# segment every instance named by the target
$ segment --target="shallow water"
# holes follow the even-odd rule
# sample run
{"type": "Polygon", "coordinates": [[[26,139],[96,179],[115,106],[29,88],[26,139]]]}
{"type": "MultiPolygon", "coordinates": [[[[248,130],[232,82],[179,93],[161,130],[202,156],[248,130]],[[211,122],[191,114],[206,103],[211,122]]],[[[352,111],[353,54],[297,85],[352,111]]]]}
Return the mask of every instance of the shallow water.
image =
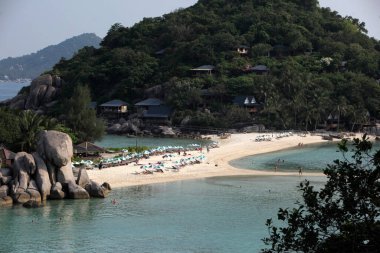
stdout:
{"type": "MultiPolygon", "coordinates": [[[[218,178],[122,188],[114,190],[107,199],[49,201],[46,207],[37,209],[27,209],[19,207],[0,209],[0,229],[1,252],[193,252],[257,252],[264,246],[260,239],[268,235],[265,225],[266,218],[275,218],[278,208],[290,206],[300,197],[296,187],[303,178],[295,177],[224,177],[218,178]],[[111,202],[112,198],[118,202],[114,206],[111,202]]],[[[320,185],[324,178],[315,177],[311,179],[315,185],[320,185]]]]}
{"type": "MultiPolygon", "coordinates": [[[[246,169],[268,170],[273,171],[278,163],[278,171],[296,171],[300,167],[307,171],[322,171],[328,164],[332,164],[335,159],[344,159],[342,153],[338,150],[337,143],[327,143],[323,144],[305,146],[301,148],[285,150],[271,153],[249,156],[239,159],[231,161],[230,164],[235,167],[246,169]]],[[[374,143],[374,150],[380,150],[380,143],[374,143]]],[[[346,154],[346,158],[350,158],[350,154],[346,154]]]]}

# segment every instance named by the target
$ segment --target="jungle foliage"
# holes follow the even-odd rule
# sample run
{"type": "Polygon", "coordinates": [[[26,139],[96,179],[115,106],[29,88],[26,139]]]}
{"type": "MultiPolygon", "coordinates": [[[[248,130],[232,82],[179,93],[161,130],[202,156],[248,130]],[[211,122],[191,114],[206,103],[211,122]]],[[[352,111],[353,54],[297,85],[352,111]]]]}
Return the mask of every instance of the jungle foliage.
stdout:
{"type": "Polygon", "coordinates": [[[83,84],[88,86],[94,99],[101,103],[111,99],[121,99],[133,103],[144,98],[146,89],[159,85],[163,86],[162,99],[176,108],[176,115],[193,115],[193,124],[204,124],[201,118],[208,118],[209,125],[220,125],[222,121],[227,127],[242,117],[232,117],[228,123],[224,120],[226,113],[233,109],[231,101],[235,95],[254,95],[264,109],[254,116],[254,121],[275,128],[316,129],[320,123],[325,122],[329,115],[338,115],[342,127],[349,128],[366,123],[369,117],[380,117],[380,85],[376,80],[380,78],[380,42],[366,35],[365,24],[352,17],[344,17],[328,8],[319,8],[317,0],[200,0],[194,6],[154,18],[146,18],[131,27],[125,27],[117,23],[110,28],[99,49],[88,47],[83,48],[70,60],[61,60],[50,73],[60,75],[69,85],[65,93],[71,96],[76,85],[83,84]],[[202,65],[212,65],[216,67],[214,75],[195,76],[191,69],[202,65]],[[265,75],[243,72],[246,67],[264,64],[271,70],[265,75]],[[240,44],[249,47],[249,55],[241,56],[235,50],[240,44]],[[207,89],[213,92],[213,98],[203,96],[201,91],[207,89]],[[211,112],[203,117],[205,107],[211,112]]]}

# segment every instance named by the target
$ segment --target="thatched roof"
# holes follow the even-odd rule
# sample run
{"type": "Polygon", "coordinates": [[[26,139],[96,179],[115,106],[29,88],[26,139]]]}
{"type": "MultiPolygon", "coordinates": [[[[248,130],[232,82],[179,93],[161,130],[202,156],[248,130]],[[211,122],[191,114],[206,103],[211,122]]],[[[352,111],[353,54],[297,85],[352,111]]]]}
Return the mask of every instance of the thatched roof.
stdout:
{"type": "Polygon", "coordinates": [[[107,151],[105,149],[94,144],[89,142],[84,142],[75,146],[74,147],[74,153],[99,153],[107,151]]]}

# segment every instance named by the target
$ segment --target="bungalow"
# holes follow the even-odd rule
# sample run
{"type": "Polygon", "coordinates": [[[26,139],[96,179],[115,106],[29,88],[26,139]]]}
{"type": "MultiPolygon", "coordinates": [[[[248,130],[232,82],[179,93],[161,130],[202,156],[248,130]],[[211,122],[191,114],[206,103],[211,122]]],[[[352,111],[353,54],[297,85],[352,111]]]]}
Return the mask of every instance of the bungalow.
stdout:
{"type": "Polygon", "coordinates": [[[241,45],[237,47],[236,50],[240,55],[247,55],[249,50],[249,47],[244,45],[241,45]]]}
{"type": "Polygon", "coordinates": [[[263,65],[257,65],[253,67],[250,67],[243,70],[246,72],[252,72],[260,75],[265,74],[269,72],[269,68],[267,66],[263,65]]]}
{"type": "Polygon", "coordinates": [[[149,109],[149,107],[155,106],[159,106],[165,104],[160,99],[154,98],[149,98],[135,104],[135,107],[139,109],[149,109]]]}
{"type": "Polygon", "coordinates": [[[191,71],[197,75],[205,74],[209,74],[210,75],[214,72],[215,68],[215,66],[211,65],[203,65],[201,66],[196,68],[190,69],[191,71]]]}
{"type": "Polygon", "coordinates": [[[233,101],[233,104],[240,107],[247,108],[247,109],[249,112],[250,113],[255,113],[260,109],[261,105],[262,104],[257,103],[257,102],[254,96],[236,96],[233,101]]]}
{"type": "Polygon", "coordinates": [[[3,147],[1,148],[0,149],[0,167],[12,167],[15,157],[15,153],[3,147]]]}
{"type": "Polygon", "coordinates": [[[145,121],[153,122],[158,123],[169,123],[171,116],[172,112],[172,108],[168,107],[170,106],[162,105],[158,105],[160,106],[155,106],[149,107],[149,109],[143,112],[143,116],[142,116],[145,121]]]}
{"type": "Polygon", "coordinates": [[[125,102],[120,100],[114,100],[107,102],[100,105],[100,113],[105,116],[108,117],[120,117],[126,115],[128,111],[127,107],[128,105],[129,104],[125,102]]]}

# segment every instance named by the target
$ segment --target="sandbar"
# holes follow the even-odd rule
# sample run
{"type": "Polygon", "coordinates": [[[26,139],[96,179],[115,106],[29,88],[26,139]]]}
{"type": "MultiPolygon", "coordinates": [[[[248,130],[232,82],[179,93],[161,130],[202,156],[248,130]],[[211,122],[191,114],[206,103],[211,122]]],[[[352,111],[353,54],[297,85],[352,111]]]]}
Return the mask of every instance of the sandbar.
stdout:
{"type": "MultiPolygon", "coordinates": [[[[219,147],[210,149],[208,153],[204,147],[202,153],[207,157],[201,164],[188,165],[182,168],[177,172],[170,170],[166,170],[162,173],[144,174],[134,174],[141,171],[141,165],[136,165],[132,163],[125,166],[112,167],[99,170],[97,169],[88,171],[90,178],[99,183],[107,182],[114,188],[169,182],[184,180],[224,176],[267,175],[292,175],[299,176],[297,172],[269,171],[240,169],[232,166],[228,163],[233,160],[247,156],[277,151],[290,148],[299,148],[299,142],[304,145],[328,142],[319,136],[307,134],[306,136],[294,134],[292,136],[280,138],[274,138],[270,141],[255,142],[255,138],[261,133],[239,133],[233,134],[228,139],[221,139],[215,135],[209,136],[213,140],[219,142],[219,147]]],[[[161,156],[152,156],[148,158],[140,160],[139,163],[144,164],[155,163],[159,161],[166,162],[161,156]]],[[[187,152],[188,156],[198,156],[201,151],[192,151],[187,152]]],[[[313,173],[309,172],[302,174],[309,176],[320,176],[324,173],[313,173]]],[[[172,159],[180,159],[182,154],[172,159]]],[[[355,136],[360,138],[360,135],[355,136]]]]}

